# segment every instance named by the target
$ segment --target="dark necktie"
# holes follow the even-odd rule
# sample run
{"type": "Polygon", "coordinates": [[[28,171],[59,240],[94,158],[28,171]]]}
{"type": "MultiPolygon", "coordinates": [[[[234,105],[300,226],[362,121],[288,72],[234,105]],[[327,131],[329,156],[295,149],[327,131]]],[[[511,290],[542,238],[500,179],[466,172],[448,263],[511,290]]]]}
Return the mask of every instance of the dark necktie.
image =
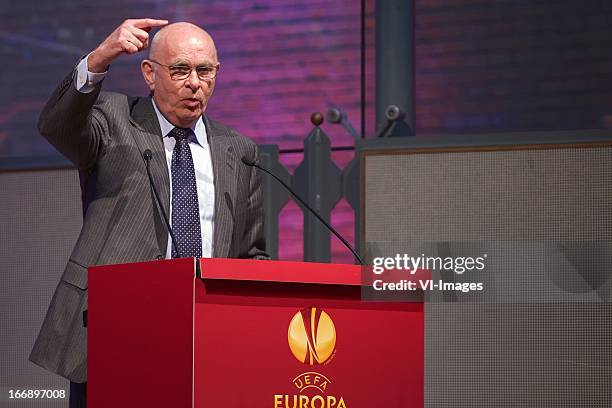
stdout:
{"type": "MultiPolygon", "coordinates": [[[[175,128],[168,135],[176,139],[176,144],[173,151],[171,163],[172,185],[172,214],[171,218],[172,226],[182,257],[201,257],[202,251],[201,230],[195,172],[192,156],[189,146],[189,137],[194,134],[191,129],[175,128]]],[[[178,257],[174,248],[172,254],[173,259],[178,257]]]]}

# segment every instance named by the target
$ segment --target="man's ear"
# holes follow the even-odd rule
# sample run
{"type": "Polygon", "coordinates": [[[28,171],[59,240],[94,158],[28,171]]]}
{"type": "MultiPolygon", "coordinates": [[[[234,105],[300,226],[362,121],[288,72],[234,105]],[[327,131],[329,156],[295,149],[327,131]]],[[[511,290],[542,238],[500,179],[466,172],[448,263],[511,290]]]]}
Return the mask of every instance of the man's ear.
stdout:
{"type": "Polygon", "coordinates": [[[141,61],[141,72],[146,83],[152,93],[154,92],[155,86],[155,73],[153,69],[151,61],[145,59],[141,61]]]}

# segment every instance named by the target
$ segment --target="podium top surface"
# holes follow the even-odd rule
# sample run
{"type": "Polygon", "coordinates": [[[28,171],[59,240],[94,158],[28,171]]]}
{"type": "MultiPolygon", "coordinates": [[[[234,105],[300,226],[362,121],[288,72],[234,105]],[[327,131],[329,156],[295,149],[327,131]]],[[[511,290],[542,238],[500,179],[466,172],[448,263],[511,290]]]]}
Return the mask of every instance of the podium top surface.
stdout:
{"type": "Polygon", "coordinates": [[[205,280],[257,282],[292,283],[351,286],[361,286],[361,267],[357,265],[263,260],[243,259],[208,258],[182,258],[116,265],[93,266],[89,268],[90,274],[99,271],[105,274],[116,272],[124,275],[126,271],[142,272],[146,269],[147,273],[169,271],[183,276],[200,277],[205,280]]]}
{"type": "Polygon", "coordinates": [[[361,286],[361,267],[356,265],[338,264],[260,260],[236,259],[200,258],[201,274],[202,279],[218,279],[248,281],[299,283],[361,286]]]}

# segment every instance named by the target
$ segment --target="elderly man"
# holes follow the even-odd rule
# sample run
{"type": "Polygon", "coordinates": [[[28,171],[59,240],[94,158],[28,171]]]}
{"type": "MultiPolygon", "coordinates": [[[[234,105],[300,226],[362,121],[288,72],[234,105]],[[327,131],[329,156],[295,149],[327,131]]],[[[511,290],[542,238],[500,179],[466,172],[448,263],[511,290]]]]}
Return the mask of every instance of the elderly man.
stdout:
{"type": "Polygon", "coordinates": [[[195,25],[187,23],[168,24],[166,20],[138,19],[125,21],[79,64],[64,80],[51,97],[41,114],[39,125],[40,132],[78,167],[85,179],[83,195],[90,197],[82,230],[55,293],[30,357],[31,361],[71,380],[71,406],[84,406],[86,377],[86,331],[82,322],[83,311],[87,310],[87,266],[94,265],[143,261],[181,256],[251,258],[266,258],[263,230],[261,184],[254,168],[244,165],[240,159],[257,160],[257,145],[233,130],[203,115],[215,86],[215,79],[220,66],[214,42],[209,34],[195,25]],[[149,57],[141,62],[141,72],[152,96],[136,98],[116,93],[100,92],[102,80],[111,63],[123,54],[133,54],[148,48],[150,31],[153,27],[162,27],[150,42],[149,57]],[[151,151],[150,166],[153,182],[160,193],[160,204],[156,200],[147,175],[143,153],[151,151]],[[174,247],[164,223],[160,205],[169,216],[178,248],[174,247]]]}

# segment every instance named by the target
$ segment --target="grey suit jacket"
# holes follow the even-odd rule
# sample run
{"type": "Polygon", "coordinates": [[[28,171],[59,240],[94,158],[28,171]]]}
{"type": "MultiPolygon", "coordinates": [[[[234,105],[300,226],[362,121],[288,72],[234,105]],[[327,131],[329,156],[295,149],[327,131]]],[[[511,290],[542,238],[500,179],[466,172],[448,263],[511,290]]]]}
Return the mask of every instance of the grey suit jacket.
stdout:
{"type": "MultiPolygon", "coordinates": [[[[40,115],[39,130],[57,149],[73,162],[88,179],[95,178],[94,190],[84,191],[90,198],[81,232],[55,293],[30,356],[31,361],[74,382],[86,382],[87,353],[86,330],[83,326],[82,314],[87,308],[87,266],[163,259],[166,252],[168,236],[150,187],[142,154],[147,149],[152,150],[151,171],[155,184],[160,193],[163,206],[167,214],[170,201],[169,176],[159,124],[150,98],[131,98],[122,94],[101,92],[100,85],[90,94],[79,93],[73,84],[74,71],[66,77],[50,98],[40,115]]],[[[257,145],[228,127],[204,117],[210,144],[215,184],[215,199],[213,256],[235,258],[267,258],[263,229],[262,194],[261,182],[256,170],[243,164],[240,159],[257,160],[257,145]]]]}

